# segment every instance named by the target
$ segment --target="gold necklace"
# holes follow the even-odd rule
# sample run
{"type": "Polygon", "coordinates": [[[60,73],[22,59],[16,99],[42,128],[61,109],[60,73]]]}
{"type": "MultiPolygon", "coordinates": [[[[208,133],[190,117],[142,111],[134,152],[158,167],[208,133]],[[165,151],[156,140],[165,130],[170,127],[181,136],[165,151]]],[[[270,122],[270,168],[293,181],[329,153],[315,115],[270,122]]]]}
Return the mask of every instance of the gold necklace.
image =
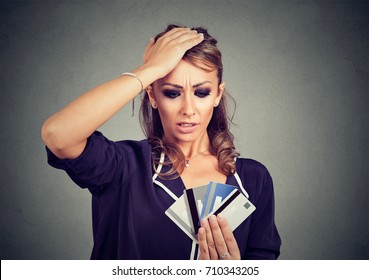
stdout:
{"type": "Polygon", "coordinates": [[[190,160],[192,160],[196,158],[196,157],[205,153],[208,152],[208,149],[204,151],[200,153],[199,153],[193,157],[189,159],[185,159],[185,166],[186,168],[190,167],[190,160]]]}

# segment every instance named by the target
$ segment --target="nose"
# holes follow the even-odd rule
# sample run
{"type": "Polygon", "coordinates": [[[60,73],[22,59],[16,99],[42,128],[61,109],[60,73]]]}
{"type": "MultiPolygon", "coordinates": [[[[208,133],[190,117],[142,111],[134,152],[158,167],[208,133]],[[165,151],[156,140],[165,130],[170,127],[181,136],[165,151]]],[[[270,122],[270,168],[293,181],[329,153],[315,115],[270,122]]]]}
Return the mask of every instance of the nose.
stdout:
{"type": "Polygon", "coordinates": [[[190,95],[186,95],[184,99],[183,98],[182,110],[182,114],[186,116],[191,116],[195,114],[195,111],[193,101],[190,95]]]}

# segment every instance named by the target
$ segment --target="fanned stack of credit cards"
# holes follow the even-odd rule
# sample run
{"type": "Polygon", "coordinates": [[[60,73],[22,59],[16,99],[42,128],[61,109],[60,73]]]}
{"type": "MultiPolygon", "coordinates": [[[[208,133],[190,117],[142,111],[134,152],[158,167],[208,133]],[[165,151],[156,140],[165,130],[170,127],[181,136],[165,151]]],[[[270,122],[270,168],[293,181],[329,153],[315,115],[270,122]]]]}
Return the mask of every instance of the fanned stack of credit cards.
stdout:
{"type": "Polygon", "coordinates": [[[184,194],[167,209],[166,215],[192,239],[197,242],[197,234],[200,227],[200,221],[205,218],[222,213],[223,217],[227,220],[232,231],[238,227],[256,208],[236,187],[221,183],[211,182],[207,185],[206,185],[184,190],[184,194]]]}

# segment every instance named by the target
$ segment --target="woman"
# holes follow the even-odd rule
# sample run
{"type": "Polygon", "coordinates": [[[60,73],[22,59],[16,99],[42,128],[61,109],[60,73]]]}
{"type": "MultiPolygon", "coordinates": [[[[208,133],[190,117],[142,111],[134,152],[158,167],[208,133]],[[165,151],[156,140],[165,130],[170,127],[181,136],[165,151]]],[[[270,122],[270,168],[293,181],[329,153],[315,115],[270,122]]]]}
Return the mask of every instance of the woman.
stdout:
{"type": "Polygon", "coordinates": [[[258,162],[248,159],[235,159],[238,155],[235,151],[226,113],[224,85],[222,78],[223,69],[220,52],[216,46],[217,41],[202,28],[188,28],[169,25],[166,30],[150,40],[145,51],[143,65],[132,71],[92,89],[46,120],[42,128],[42,138],[47,147],[49,164],[57,168],[64,169],[80,187],[89,189],[92,195],[94,245],[91,259],[274,259],[278,257],[281,242],[274,222],[274,198],[272,180],[266,168],[258,162]],[[234,185],[247,196],[256,207],[256,211],[232,232],[225,219],[220,215],[202,220],[198,235],[198,246],[165,215],[165,211],[182,195],[184,190],[207,184],[211,181],[234,185]],[[118,111],[136,97],[144,89],[146,89],[141,106],[141,122],[147,139],[142,141],[110,141],[96,130],[118,111]]]}

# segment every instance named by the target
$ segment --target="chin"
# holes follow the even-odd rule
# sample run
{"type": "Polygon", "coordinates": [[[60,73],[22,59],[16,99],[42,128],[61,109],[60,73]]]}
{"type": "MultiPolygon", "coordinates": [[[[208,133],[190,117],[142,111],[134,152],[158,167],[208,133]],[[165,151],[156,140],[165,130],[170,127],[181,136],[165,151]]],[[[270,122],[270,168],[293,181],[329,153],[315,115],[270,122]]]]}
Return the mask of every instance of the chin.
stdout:
{"type": "Polygon", "coordinates": [[[202,135],[196,134],[187,134],[185,135],[178,135],[174,137],[176,138],[173,138],[177,141],[175,142],[194,142],[198,140],[202,137],[202,135]]]}

